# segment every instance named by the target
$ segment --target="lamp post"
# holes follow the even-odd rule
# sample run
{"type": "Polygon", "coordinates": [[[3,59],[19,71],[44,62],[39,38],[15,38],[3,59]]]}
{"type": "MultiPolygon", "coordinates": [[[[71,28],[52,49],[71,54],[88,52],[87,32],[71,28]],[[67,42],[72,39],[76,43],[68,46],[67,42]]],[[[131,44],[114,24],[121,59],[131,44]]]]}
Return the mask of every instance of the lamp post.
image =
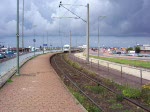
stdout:
{"type": "Polygon", "coordinates": [[[34,58],[35,56],[35,41],[36,43],[35,34],[35,27],[37,27],[37,25],[33,25],[34,31],[34,40],[33,38],[34,46],[34,58]]]}
{"type": "Polygon", "coordinates": [[[35,56],[35,45],[36,39],[35,38],[33,39],[34,45],[34,58],[35,56]]]}
{"type": "Polygon", "coordinates": [[[16,75],[20,75],[19,66],[19,0],[17,0],[17,31],[16,35],[17,41],[17,50],[16,48],[17,52],[17,71],[16,75]]]}
{"type": "Polygon", "coordinates": [[[107,16],[99,16],[98,19],[98,58],[100,55],[100,39],[99,26],[99,22],[100,18],[103,19],[107,16]]]}
{"type": "Polygon", "coordinates": [[[48,30],[47,32],[47,51],[48,49],[49,40],[48,37],[48,30]]]}
{"type": "Polygon", "coordinates": [[[43,55],[44,53],[44,33],[43,35],[43,55]]]}
{"type": "Polygon", "coordinates": [[[23,1],[23,5],[22,18],[22,52],[24,52],[24,0],[23,1]]]}
{"type": "Polygon", "coordinates": [[[69,53],[71,53],[72,41],[72,35],[70,30],[70,46],[69,53]]]}
{"type": "Polygon", "coordinates": [[[88,64],[89,62],[89,31],[90,33],[89,28],[89,4],[87,4],[87,47],[86,60],[88,64]]]}

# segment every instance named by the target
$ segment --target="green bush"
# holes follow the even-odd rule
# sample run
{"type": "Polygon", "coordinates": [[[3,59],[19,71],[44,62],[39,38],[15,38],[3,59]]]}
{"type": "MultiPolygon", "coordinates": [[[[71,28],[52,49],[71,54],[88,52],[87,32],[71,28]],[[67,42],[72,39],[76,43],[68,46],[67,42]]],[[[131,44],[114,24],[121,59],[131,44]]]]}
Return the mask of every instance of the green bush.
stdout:
{"type": "Polygon", "coordinates": [[[141,90],[129,87],[125,87],[122,92],[125,97],[132,98],[139,98],[141,95],[141,90]]]}
{"type": "Polygon", "coordinates": [[[122,102],[123,100],[124,99],[122,94],[117,94],[116,96],[116,100],[122,102]]]}
{"type": "Polygon", "coordinates": [[[135,53],[140,53],[140,49],[141,50],[139,46],[136,46],[135,49],[135,53]]]}
{"type": "Polygon", "coordinates": [[[145,101],[143,102],[146,102],[149,106],[150,104],[150,84],[146,85],[145,84],[142,88],[141,98],[145,101]]]}

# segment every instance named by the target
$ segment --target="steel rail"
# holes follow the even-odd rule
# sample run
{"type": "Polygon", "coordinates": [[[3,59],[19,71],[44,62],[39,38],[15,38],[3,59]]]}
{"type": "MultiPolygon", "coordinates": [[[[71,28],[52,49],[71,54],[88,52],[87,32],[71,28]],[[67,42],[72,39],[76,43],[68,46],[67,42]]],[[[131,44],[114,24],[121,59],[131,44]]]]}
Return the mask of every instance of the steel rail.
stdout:
{"type": "MultiPolygon", "coordinates": [[[[78,72],[91,80],[96,83],[100,85],[111,92],[115,94],[119,94],[117,93],[108,87],[104,85],[98,81],[88,76],[84,73],[78,70],[71,66],[63,59],[63,61],[67,64],[72,68],[78,72]]],[[[149,112],[150,112],[150,110],[143,106],[139,104],[134,101],[132,101],[132,100],[128,98],[123,96],[124,99],[128,101],[141,108],[144,110],[148,111],[149,112]]]]}
{"type": "MultiPolygon", "coordinates": [[[[62,73],[65,77],[66,78],[78,89],[81,93],[85,96],[96,106],[102,111],[104,112],[105,111],[101,108],[103,107],[101,107],[91,98],[78,86],[77,87],[76,83],[73,82],[66,74],[67,73],[63,73],[65,72],[60,68],[56,62],[55,58],[53,57],[54,58],[54,62],[57,67],[58,68],[61,73],[62,71],[62,73]]],[[[70,75],[70,74],[69,73],[69,75],[70,75]]]]}
{"type": "Polygon", "coordinates": [[[76,86],[78,85],[74,82],[66,75],[66,77],[77,89],[81,92],[93,103],[102,111],[104,111],[95,101],[91,98],[78,86],[76,86]]]}

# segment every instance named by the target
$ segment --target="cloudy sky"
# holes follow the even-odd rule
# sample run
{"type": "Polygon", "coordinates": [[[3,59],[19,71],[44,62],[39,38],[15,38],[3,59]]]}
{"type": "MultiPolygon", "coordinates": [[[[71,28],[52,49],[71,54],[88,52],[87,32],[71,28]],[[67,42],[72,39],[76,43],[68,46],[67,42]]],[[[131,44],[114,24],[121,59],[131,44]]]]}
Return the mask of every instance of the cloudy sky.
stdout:
{"type": "MultiPolygon", "coordinates": [[[[84,6],[86,6],[88,2],[90,6],[90,34],[93,35],[97,35],[98,29],[98,17],[101,16],[105,16],[105,18],[100,18],[99,20],[100,34],[103,35],[129,35],[150,36],[150,0],[62,0],[62,3],[64,4],[85,5],[81,7],[82,6],[63,5],[67,8],[85,20],[86,20],[87,12],[87,8],[84,6]]],[[[51,35],[59,35],[59,30],[60,28],[60,33],[65,33],[70,31],[71,30],[74,36],[75,35],[85,35],[86,33],[86,24],[83,20],[79,19],[71,19],[67,18],[59,19],[55,17],[77,17],[62,7],[59,8],[59,4],[60,0],[25,0],[25,7],[24,18],[25,22],[24,24],[25,36],[29,36],[33,35],[34,30],[35,31],[37,36],[38,35],[42,35],[47,32],[51,35]]],[[[13,36],[15,36],[16,32],[16,1],[18,0],[0,0],[0,37],[13,36]]],[[[21,36],[22,13],[22,0],[20,0],[20,34],[21,36]]]]}

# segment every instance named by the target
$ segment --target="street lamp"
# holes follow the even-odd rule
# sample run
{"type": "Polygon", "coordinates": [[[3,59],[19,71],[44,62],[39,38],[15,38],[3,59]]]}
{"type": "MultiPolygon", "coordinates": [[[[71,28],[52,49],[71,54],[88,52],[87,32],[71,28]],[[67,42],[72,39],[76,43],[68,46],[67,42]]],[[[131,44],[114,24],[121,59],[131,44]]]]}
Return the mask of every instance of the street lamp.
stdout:
{"type": "Polygon", "coordinates": [[[44,53],[44,47],[45,49],[44,44],[44,33],[43,36],[43,55],[44,53]]]}
{"type": "Polygon", "coordinates": [[[99,35],[100,37],[99,28],[99,21],[101,17],[101,20],[105,18],[107,16],[99,16],[98,19],[98,58],[100,55],[100,39],[99,35]]]}
{"type": "Polygon", "coordinates": [[[17,53],[17,71],[16,75],[20,75],[19,66],[19,0],[17,0],[17,31],[16,35],[17,41],[17,49],[16,47],[17,53]]]}
{"type": "Polygon", "coordinates": [[[86,61],[89,62],[89,31],[90,33],[89,28],[89,4],[87,4],[87,50],[86,61]]]}
{"type": "Polygon", "coordinates": [[[35,56],[35,41],[36,43],[35,34],[35,27],[37,27],[37,25],[33,25],[34,31],[34,40],[33,38],[34,46],[34,58],[35,56]]]}
{"type": "Polygon", "coordinates": [[[24,52],[24,0],[23,1],[23,5],[22,18],[22,52],[24,52]]]}
{"type": "Polygon", "coordinates": [[[33,39],[34,45],[34,58],[35,56],[35,45],[36,39],[35,38],[33,39]]]}
{"type": "Polygon", "coordinates": [[[72,43],[72,35],[70,30],[70,46],[69,53],[71,53],[72,43]]]}
{"type": "MultiPolygon", "coordinates": [[[[86,54],[86,60],[88,64],[89,62],[89,34],[90,30],[89,27],[90,29],[89,24],[89,4],[86,4],[88,5],[84,7],[87,7],[87,20],[85,20],[70,10],[67,8],[63,6],[66,5],[70,5],[72,4],[62,4],[62,2],[60,2],[59,7],[61,7],[61,6],[70,12],[74,15],[79,19],[80,19],[86,23],[87,25],[87,32],[86,33],[87,37],[86,41],[87,45],[86,54]]],[[[84,5],[71,5],[73,6],[82,6],[84,5]]]]}

